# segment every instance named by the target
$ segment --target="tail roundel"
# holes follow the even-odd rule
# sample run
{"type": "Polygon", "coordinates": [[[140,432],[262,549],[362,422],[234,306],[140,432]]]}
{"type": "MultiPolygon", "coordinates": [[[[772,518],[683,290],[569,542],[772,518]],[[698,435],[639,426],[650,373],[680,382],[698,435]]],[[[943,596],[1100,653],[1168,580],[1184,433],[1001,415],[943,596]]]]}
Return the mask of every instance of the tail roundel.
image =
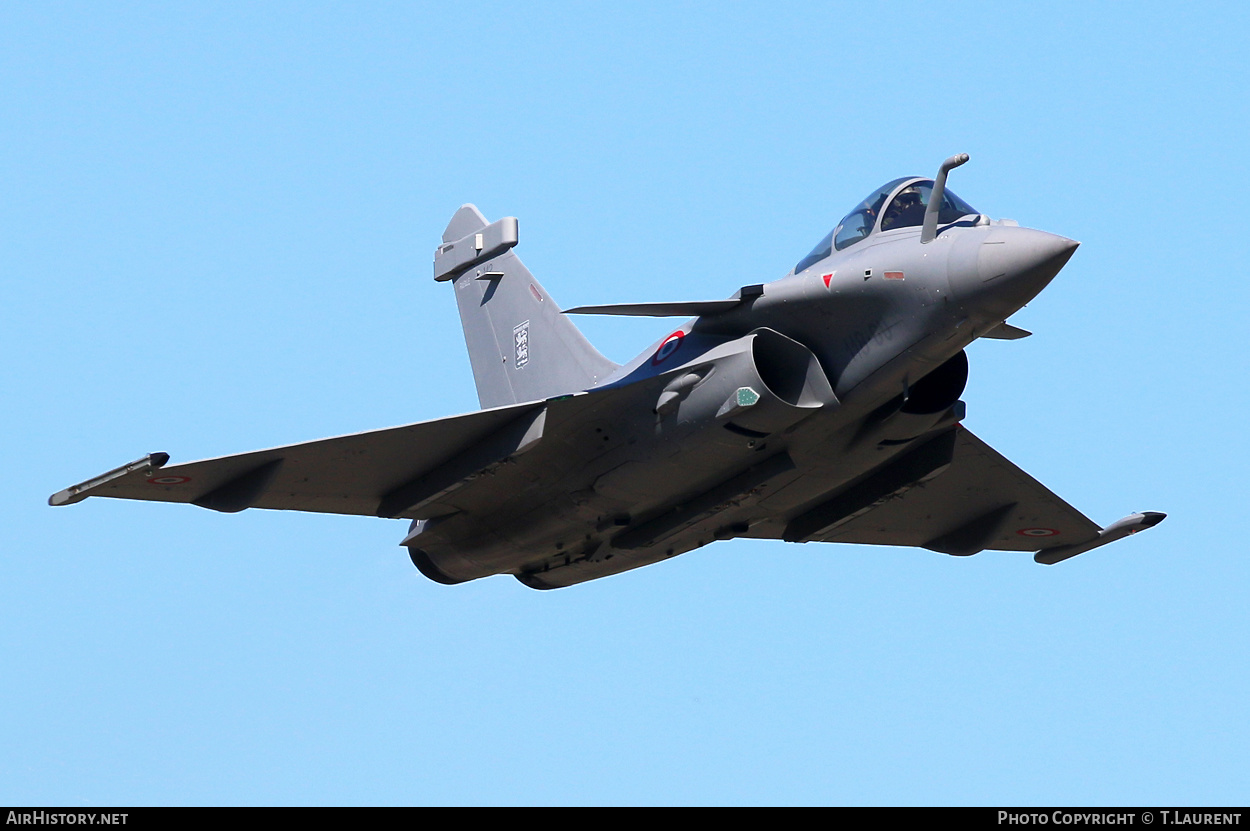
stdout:
{"type": "Polygon", "coordinates": [[[543,399],[588,389],[618,367],[598,352],[564,314],[515,254],[518,224],[514,216],[490,224],[473,204],[465,204],[453,216],[435,253],[434,272],[435,280],[452,282],[481,406],[487,408],[543,399]]]}

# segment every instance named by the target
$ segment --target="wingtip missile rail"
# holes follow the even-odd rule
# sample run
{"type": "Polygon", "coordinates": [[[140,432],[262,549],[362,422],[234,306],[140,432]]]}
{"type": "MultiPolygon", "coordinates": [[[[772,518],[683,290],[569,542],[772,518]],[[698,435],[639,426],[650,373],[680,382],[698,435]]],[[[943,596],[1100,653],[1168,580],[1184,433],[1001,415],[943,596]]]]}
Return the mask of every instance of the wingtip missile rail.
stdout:
{"type": "Polygon", "coordinates": [[[1132,514],[1113,523],[1100,531],[1099,535],[1094,539],[1084,543],[1054,547],[1037,552],[1034,556],[1035,563],[1053,565],[1081,554],[1152,527],[1160,523],[1167,515],[1161,512],[1147,511],[1132,514]]]}

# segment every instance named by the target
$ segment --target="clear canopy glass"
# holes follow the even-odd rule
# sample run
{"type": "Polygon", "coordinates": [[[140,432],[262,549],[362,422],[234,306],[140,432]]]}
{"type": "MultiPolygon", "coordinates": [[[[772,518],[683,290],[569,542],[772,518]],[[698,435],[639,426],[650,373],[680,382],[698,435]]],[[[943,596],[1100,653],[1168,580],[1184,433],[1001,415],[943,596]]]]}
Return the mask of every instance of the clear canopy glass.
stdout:
{"type": "MultiPolygon", "coordinates": [[[[841,251],[866,238],[875,231],[887,231],[921,225],[933,188],[932,180],[903,177],[890,182],[873,192],[842,220],[794,269],[796,274],[832,254],[834,250],[841,251]],[[890,205],[882,210],[888,199],[890,205]]],[[[938,217],[939,225],[955,222],[965,216],[979,213],[947,188],[938,217]]]]}

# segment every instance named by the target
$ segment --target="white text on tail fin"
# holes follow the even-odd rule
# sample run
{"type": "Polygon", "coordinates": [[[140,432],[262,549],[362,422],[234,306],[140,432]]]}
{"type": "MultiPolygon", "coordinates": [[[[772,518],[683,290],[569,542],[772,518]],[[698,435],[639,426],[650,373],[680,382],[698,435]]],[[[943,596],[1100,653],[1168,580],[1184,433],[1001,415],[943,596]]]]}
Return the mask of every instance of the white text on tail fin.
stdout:
{"type": "Polygon", "coordinates": [[[601,355],[563,313],[511,249],[517,244],[517,220],[511,217],[489,224],[474,205],[464,205],[453,215],[435,255],[435,280],[452,281],[481,405],[485,408],[547,398],[588,389],[618,366],[601,355]]]}

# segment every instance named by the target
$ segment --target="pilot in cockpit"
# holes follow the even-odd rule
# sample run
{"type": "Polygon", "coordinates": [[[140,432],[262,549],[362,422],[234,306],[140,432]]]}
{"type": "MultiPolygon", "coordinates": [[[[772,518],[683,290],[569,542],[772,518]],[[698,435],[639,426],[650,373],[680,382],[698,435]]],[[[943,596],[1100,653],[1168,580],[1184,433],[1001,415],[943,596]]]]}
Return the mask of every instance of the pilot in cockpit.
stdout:
{"type": "Polygon", "coordinates": [[[926,207],[919,187],[914,185],[901,191],[891,203],[882,219],[881,227],[883,231],[895,228],[917,226],[922,224],[926,207]]]}
{"type": "MultiPolygon", "coordinates": [[[[911,177],[904,177],[887,183],[858,205],[795,266],[793,273],[797,274],[828,257],[835,251],[842,251],[869,237],[876,228],[877,216],[881,216],[880,231],[923,226],[928,201],[933,190],[933,181],[911,177]],[[882,215],[882,207],[896,188],[900,188],[882,215]]],[[[979,213],[947,188],[937,219],[939,225],[953,224],[963,217],[979,213]]]]}

